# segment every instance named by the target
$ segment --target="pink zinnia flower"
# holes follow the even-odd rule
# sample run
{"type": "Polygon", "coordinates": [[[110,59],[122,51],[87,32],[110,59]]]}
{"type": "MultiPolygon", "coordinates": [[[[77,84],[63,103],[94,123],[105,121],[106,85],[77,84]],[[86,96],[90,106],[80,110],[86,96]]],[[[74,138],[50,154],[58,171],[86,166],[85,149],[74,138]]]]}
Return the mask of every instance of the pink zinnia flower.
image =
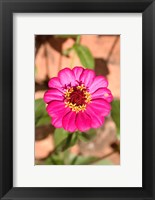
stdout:
{"type": "Polygon", "coordinates": [[[74,67],[72,70],[68,68],[63,69],[58,73],[58,77],[51,78],[48,84],[50,89],[44,93],[44,100],[48,105],[46,109],[48,113],[52,118],[52,124],[57,128],[63,128],[69,132],[73,132],[77,130],[84,131],[88,130],[91,128],[97,128],[103,125],[105,116],[106,116],[110,113],[111,107],[110,103],[113,98],[111,92],[107,87],[109,82],[102,76],[96,76],[93,70],[87,69],[80,67],[74,67]]]}

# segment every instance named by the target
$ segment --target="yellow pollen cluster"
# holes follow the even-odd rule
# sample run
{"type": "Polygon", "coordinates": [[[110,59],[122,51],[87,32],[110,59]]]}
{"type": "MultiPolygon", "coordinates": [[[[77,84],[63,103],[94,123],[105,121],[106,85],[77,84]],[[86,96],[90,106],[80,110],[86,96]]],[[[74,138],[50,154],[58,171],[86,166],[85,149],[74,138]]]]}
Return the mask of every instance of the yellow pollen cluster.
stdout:
{"type": "Polygon", "coordinates": [[[81,90],[81,91],[87,88],[83,85],[85,84],[80,84],[82,85],[77,86],[77,89],[81,90]]]}
{"type": "Polygon", "coordinates": [[[73,112],[74,110],[77,114],[79,111],[83,111],[86,110],[86,105],[85,104],[77,106],[77,105],[69,102],[65,102],[66,106],[65,104],[65,107],[68,107],[72,109],[73,112]]]}
{"type": "Polygon", "coordinates": [[[90,103],[91,101],[91,97],[90,93],[86,91],[87,92],[84,92],[86,100],[85,101],[86,103],[90,103]]]}
{"type": "Polygon", "coordinates": [[[64,94],[65,94],[65,96],[67,99],[70,98],[70,94],[74,91],[72,87],[68,89],[67,89],[64,94]]]}
{"type": "Polygon", "coordinates": [[[80,90],[81,92],[82,90],[84,95],[85,101],[86,104],[78,105],[75,103],[74,105],[71,101],[70,103],[70,97],[72,92],[74,92],[74,88],[72,87],[68,89],[64,92],[65,99],[66,99],[65,103],[65,107],[68,107],[72,109],[73,112],[74,110],[77,114],[79,111],[85,111],[86,109],[86,105],[87,103],[91,103],[91,95],[87,90],[86,92],[86,87],[82,84],[78,86],[76,86],[76,89],[80,90]]]}

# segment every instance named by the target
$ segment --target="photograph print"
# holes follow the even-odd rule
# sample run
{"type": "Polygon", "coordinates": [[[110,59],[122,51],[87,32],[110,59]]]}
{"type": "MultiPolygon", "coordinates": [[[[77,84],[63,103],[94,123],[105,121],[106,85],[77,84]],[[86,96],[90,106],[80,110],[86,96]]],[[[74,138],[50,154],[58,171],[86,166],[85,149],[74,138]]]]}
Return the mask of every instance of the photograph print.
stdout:
{"type": "Polygon", "coordinates": [[[35,152],[34,159],[35,165],[120,165],[120,143],[121,139],[120,120],[120,35],[75,35],[34,35],[35,49],[34,67],[35,81],[35,139],[34,143],[35,147],[35,152]]]}

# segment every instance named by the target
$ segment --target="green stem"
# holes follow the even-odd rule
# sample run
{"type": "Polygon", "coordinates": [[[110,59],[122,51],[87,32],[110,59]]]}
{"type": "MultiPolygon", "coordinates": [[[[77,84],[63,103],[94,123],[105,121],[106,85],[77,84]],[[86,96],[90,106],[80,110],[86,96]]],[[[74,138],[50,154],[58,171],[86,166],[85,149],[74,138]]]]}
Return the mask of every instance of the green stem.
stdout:
{"type": "Polygon", "coordinates": [[[79,34],[76,39],[76,44],[79,44],[80,42],[81,36],[79,34]]]}

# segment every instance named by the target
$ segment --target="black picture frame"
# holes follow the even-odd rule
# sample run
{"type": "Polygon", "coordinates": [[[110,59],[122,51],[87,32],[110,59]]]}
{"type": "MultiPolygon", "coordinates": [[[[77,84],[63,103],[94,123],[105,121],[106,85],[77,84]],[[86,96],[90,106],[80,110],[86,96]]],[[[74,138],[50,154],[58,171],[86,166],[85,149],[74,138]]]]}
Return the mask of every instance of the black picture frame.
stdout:
{"type": "Polygon", "coordinates": [[[0,195],[1,199],[23,199],[21,200],[30,199],[34,200],[41,199],[39,200],[52,199],[62,200],[73,199],[104,199],[113,200],[124,199],[155,200],[155,126],[153,122],[155,121],[155,94],[154,90],[155,86],[155,11],[155,4],[154,0],[84,0],[86,1],[78,0],[73,1],[71,0],[0,0],[0,162],[0,195]],[[143,155],[143,187],[117,188],[60,188],[17,188],[13,187],[13,13],[52,13],[61,12],[65,13],[67,12],[104,13],[102,12],[109,13],[142,13],[142,24],[143,26],[142,31],[143,39],[142,43],[143,55],[142,75],[143,85],[143,92],[142,99],[143,103],[142,108],[142,113],[143,155]]]}

